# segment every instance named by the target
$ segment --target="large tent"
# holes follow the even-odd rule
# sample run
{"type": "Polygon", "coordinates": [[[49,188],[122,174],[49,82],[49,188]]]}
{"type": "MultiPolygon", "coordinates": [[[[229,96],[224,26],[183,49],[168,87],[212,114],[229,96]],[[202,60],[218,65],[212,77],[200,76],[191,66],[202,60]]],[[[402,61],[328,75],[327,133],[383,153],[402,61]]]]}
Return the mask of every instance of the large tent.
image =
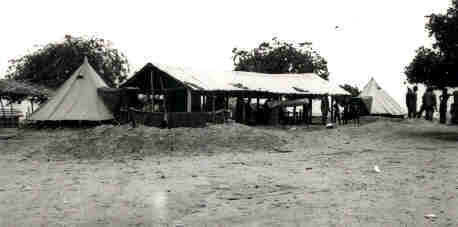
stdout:
{"type": "Polygon", "coordinates": [[[100,121],[114,119],[113,115],[103,102],[102,98],[98,96],[97,88],[103,87],[107,87],[106,83],[105,83],[91,66],[86,57],[83,63],[57,91],[53,97],[44,104],[35,112],[31,115],[30,120],[41,121],[66,121],[70,120],[85,121],[100,121]]]}
{"type": "Polygon", "coordinates": [[[404,109],[384,90],[378,85],[374,78],[371,79],[358,97],[362,98],[368,110],[371,115],[397,115],[395,116],[405,115],[406,113],[404,109]]]}

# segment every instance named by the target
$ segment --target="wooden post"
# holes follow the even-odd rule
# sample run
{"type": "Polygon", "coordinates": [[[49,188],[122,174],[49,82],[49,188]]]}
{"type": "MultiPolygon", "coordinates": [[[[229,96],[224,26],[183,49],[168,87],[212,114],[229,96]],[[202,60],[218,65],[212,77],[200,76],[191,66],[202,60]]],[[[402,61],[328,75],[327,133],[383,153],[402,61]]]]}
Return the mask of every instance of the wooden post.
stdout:
{"type": "Polygon", "coordinates": [[[201,104],[200,102],[200,111],[203,112],[204,112],[204,108],[203,110],[204,104],[204,96],[200,95],[199,94],[201,104]]]}
{"type": "Polygon", "coordinates": [[[153,73],[151,70],[150,75],[150,84],[151,100],[151,112],[154,112],[154,82],[153,73]]]}
{"type": "Polygon", "coordinates": [[[205,94],[203,97],[203,108],[204,112],[208,112],[207,100],[207,96],[205,94]]]}
{"type": "Polygon", "coordinates": [[[230,111],[229,110],[230,108],[229,105],[229,98],[227,95],[225,98],[225,106],[226,110],[230,111]]]}
{"type": "Polygon", "coordinates": [[[229,119],[231,111],[229,107],[229,98],[227,95],[225,98],[225,108],[226,112],[225,110],[224,115],[225,122],[229,119]],[[229,113],[229,116],[226,117],[226,114],[229,113]]]}
{"type": "Polygon", "coordinates": [[[306,115],[307,117],[306,112],[307,108],[306,110],[306,106],[304,103],[302,106],[303,112],[302,110],[303,114],[302,112],[302,117],[301,121],[302,123],[306,123],[306,115]]]}
{"type": "Polygon", "coordinates": [[[308,123],[310,124],[312,123],[313,107],[313,99],[311,98],[309,98],[309,105],[308,112],[309,110],[308,119],[308,123]]]}
{"type": "Polygon", "coordinates": [[[296,109],[296,105],[294,105],[293,110],[293,124],[296,124],[296,120],[297,114],[296,109]]]}
{"type": "Polygon", "coordinates": [[[159,77],[160,81],[160,85],[161,89],[163,92],[163,102],[164,116],[164,120],[166,123],[168,127],[170,127],[168,115],[167,110],[167,101],[166,101],[168,97],[167,91],[164,88],[163,80],[162,76],[159,77]]]}
{"type": "Polygon", "coordinates": [[[186,110],[187,108],[187,112],[192,112],[192,95],[190,90],[188,89],[186,89],[187,96],[187,100],[186,102],[187,106],[186,110]]]}
{"type": "Polygon", "coordinates": [[[31,105],[31,112],[35,111],[34,110],[33,99],[28,100],[30,101],[31,105]]]}
{"type": "Polygon", "coordinates": [[[212,108],[213,122],[216,123],[216,119],[215,104],[216,96],[213,95],[212,98],[212,108]]]}
{"type": "Polygon", "coordinates": [[[246,124],[246,104],[244,98],[240,99],[242,100],[242,123],[245,124],[246,124]]]}
{"type": "Polygon", "coordinates": [[[331,118],[331,122],[333,123],[335,122],[334,115],[334,104],[333,106],[334,101],[334,97],[332,95],[331,98],[331,104],[330,109],[331,115],[330,113],[331,118]]]}

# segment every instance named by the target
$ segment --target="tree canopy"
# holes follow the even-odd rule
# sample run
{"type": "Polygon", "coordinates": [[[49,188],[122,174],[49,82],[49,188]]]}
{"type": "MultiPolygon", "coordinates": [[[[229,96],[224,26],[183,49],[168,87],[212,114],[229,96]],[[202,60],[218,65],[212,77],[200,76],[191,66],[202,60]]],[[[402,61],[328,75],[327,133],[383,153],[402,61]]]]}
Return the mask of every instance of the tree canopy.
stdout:
{"type": "Polygon", "coordinates": [[[361,92],[357,86],[352,86],[348,84],[343,84],[345,85],[340,85],[341,88],[345,90],[351,94],[351,96],[355,97],[358,96],[361,92]]]}
{"type": "Polygon", "coordinates": [[[9,60],[9,65],[6,77],[10,79],[27,82],[44,86],[50,88],[57,88],[70,77],[73,72],[81,65],[85,56],[96,71],[109,86],[113,86],[125,80],[130,69],[127,59],[123,53],[113,47],[110,41],[94,37],[90,38],[76,37],[66,34],[63,40],[55,43],[50,43],[34,51],[16,59],[9,60]]]}
{"type": "Polygon", "coordinates": [[[239,71],[243,71],[265,73],[273,74],[290,73],[315,73],[328,81],[329,74],[327,66],[327,62],[317,51],[312,48],[312,44],[309,42],[305,42],[299,43],[282,41],[275,37],[271,41],[263,42],[256,48],[249,50],[233,48],[233,56],[234,70],[239,71]]]}
{"type": "Polygon", "coordinates": [[[416,54],[411,63],[404,69],[409,83],[420,83],[436,87],[443,87],[445,86],[458,87],[458,4],[458,0],[452,0],[451,6],[446,13],[440,14],[432,14],[427,16],[428,20],[425,27],[429,34],[429,36],[434,38],[434,42],[431,48],[421,47],[416,50],[416,54]]]}

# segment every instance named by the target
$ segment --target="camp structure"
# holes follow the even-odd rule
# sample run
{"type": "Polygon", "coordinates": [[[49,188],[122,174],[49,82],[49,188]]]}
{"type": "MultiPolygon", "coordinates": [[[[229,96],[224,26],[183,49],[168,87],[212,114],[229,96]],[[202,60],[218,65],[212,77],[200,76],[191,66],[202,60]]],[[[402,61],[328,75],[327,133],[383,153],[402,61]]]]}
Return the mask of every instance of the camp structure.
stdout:
{"type": "Polygon", "coordinates": [[[0,128],[17,128],[19,125],[19,118],[23,116],[22,112],[20,110],[11,107],[9,108],[0,107],[0,128]]]}
{"type": "Polygon", "coordinates": [[[297,123],[308,121],[307,112],[297,113],[295,106],[301,106],[303,111],[310,109],[311,99],[317,99],[324,95],[335,96],[346,96],[350,94],[338,86],[332,84],[313,73],[297,74],[269,74],[235,71],[225,71],[213,72],[166,65],[155,63],[148,63],[141,69],[120,86],[120,88],[138,88],[138,100],[132,100],[129,105],[135,109],[133,115],[143,113],[150,117],[144,116],[140,118],[155,118],[156,122],[160,119],[165,119],[175,127],[194,125],[191,123],[210,121],[227,118],[229,113],[233,113],[231,117],[238,122],[248,124],[262,121],[266,124],[277,124],[279,120],[279,110],[286,106],[293,108],[293,116],[297,123]],[[271,107],[262,103],[271,103],[271,107]],[[143,105],[137,101],[142,99],[143,105]],[[289,101],[282,105],[281,101],[289,101]],[[294,103],[290,100],[299,100],[294,103]],[[235,109],[235,112],[228,109],[235,109]],[[167,113],[165,117],[162,113],[167,113]],[[273,103],[275,107],[271,108],[273,103]]]}
{"type": "Polygon", "coordinates": [[[82,64],[64,83],[56,92],[54,96],[41,106],[30,116],[30,120],[35,121],[101,121],[110,120],[114,118],[111,112],[104,103],[101,97],[98,97],[97,88],[103,87],[107,87],[106,83],[101,78],[91,66],[85,56],[82,64]]]}
{"type": "Polygon", "coordinates": [[[367,83],[358,97],[361,99],[369,114],[372,115],[398,116],[402,116],[406,114],[404,109],[384,90],[378,85],[374,78],[370,78],[372,79],[367,83]]]}

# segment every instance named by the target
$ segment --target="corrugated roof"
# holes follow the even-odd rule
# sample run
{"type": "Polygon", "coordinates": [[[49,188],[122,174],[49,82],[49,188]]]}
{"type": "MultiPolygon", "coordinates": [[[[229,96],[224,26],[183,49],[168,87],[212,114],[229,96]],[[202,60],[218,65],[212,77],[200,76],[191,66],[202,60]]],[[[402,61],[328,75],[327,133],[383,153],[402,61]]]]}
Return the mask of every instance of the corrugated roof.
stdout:
{"type": "Polygon", "coordinates": [[[235,74],[235,81],[247,87],[251,90],[267,91],[268,92],[288,94],[320,94],[343,95],[348,95],[350,94],[338,86],[333,84],[330,82],[323,79],[314,73],[296,74],[269,74],[235,71],[234,71],[231,73],[235,74]]]}
{"type": "Polygon", "coordinates": [[[217,91],[240,91],[244,90],[259,91],[281,94],[305,94],[318,95],[322,94],[339,95],[351,95],[340,87],[325,80],[313,73],[297,74],[270,74],[236,71],[224,71],[214,72],[167,65],[158,63],[152,63],[152,65],[191,88],[196,90],[217,91]]]}
{"type": "Polygon", "coordinates": [[[223,90],[244,90],[231,85],[233,80],[234,74],[229,72],[214,72],[202,70],[198,70],[189,68],[174,66],[167,65],[158,63],[152,63],[152,65],[179,81],[192,88],[196,90],[206,90],[210,91],[223,90]]]}

